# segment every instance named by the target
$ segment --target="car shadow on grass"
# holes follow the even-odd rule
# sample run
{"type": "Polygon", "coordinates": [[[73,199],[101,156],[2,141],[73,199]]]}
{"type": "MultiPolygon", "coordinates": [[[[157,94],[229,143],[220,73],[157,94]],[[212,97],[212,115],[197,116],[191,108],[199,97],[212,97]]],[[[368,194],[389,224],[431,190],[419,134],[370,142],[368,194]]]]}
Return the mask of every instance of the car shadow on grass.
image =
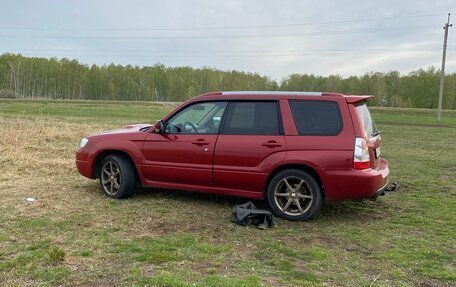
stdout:
{"type": "MultiPolygon", "coordinates": [[[[236,205],[252,201],[257,208],[269,210],[268,206],[264,200],[253,200],[245,198],[189,191],[160,189],[152,188],[138,188],[135,194],[130,200],[137,203],[139,201],[150,201],[154,203],[158,201],[164,205],[179,206],[191,208],[197,206],[197,208],[206,208],[211,211],[223,212],[227,214],[231,214],[231,208],[236,205]]],[[[320,210],[311,221],[324,222],[330,221],[335,222],[360,222],[382,220],[390,216],[394,207],[380,197],[377,201],[363,200],[335,202],[324,202],[320,210]]],[[[98,184],[92,183],[87,191],[101,198],[105,197],[99,188],[98,184]]],[[[204,209],[200,213],[205,214],[204,209]]]]}
{"type": "MultiPolygon", "coordinates": [[[[209,208],[226,208],[227,212],[231,212],[231,208],[236,205],[245,203],[249,201],[253,202],[257,208],[269,210],[267,203],[263,200],[253,200],[244,198],[221,195],[203,193],[188,191],[173,190],[157,189],[138,189],[135,194],[135,198],[141,200],[152,200],[156,199],[161,200],[173,200],[183,204],[192,204],[205,205],[209,208]]],[[[367,219],[376,220],[385,218],[389,212],[390,206],[379,198],[377,201],[364,200],[335,202],[327,202],[323,203],[320,210],[313,220],[320,221],[345,221],[349,220],[354,221],[364,221],[367,219]]]]}
{"type": "Polygon", "coordinates": [[[190,202],[216,206],[233,206],[238,204],[242,204],[248,201],[252,201],[258,208],[267,208],[266,204],[260,200],[252,200],[244,198],[228,196],[216,194],[203,193],[190,191],[174,190],[149,188],[145,189],[137,189],[135,194],[135,198],[142,199],[146,199],[150,198],[152,201],[154,198],[159,199],[174,200],[182,202],[190,202]]]}

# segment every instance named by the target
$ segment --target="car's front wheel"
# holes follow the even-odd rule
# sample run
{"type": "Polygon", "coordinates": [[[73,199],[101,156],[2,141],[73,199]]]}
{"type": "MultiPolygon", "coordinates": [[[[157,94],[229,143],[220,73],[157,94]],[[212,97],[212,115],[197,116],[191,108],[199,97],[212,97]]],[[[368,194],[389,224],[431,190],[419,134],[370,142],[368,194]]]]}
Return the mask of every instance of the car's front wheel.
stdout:
{"type": "Polygon", "coordinates": [[[131,197],[134,193],[136,186],[136,179],[135,172],[134,168],[129,160],[122,156],[118,155],[107,155],[102,161],[100,171],[100,181],[101,187],[104,193],[109,197],[119,199],[131,197]]]}
{"type": "Polygon", "coordinates": [[[302,221],[312,218],[319,209],[322,201],[322,194],[321,187],[312,175],[302,170],[296,169],[289,169],[280,172],[273,177],[268,186],[267,193],[267,201],[273,212],[278,216],[284,219],[292,221],[302,221]]]}

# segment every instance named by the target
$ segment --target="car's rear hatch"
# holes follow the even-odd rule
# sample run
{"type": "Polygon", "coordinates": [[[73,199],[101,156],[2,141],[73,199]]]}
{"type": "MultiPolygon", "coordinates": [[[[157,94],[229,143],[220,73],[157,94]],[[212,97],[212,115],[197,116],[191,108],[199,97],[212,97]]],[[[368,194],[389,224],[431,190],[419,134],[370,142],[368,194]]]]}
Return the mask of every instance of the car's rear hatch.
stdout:
{"type": "Polygon", "coordinates": [[[356,112],[360,120],[361,124],[361,128],[364,134],[362,136],[366,139],[369,150],[370,160],[371,164],[371,168],[378,169],[380,164],[381,152],[381,138],[380,133],[377,128],[369,110],[366,104],[366,100],[365,100],[354,103],[356,112]]]}

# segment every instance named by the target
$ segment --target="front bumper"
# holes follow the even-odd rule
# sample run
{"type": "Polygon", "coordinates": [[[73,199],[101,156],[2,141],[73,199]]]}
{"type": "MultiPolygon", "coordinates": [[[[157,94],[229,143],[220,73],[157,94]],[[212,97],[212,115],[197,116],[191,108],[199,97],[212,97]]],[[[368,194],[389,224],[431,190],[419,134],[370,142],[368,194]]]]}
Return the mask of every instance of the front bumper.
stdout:
{"type": "Polygon", "coordinates": [[[88,155],[84,150],[80,149],[80,150],[76,152],[76,166],[79,173],[85,177],[93,179],[92,165],[88,155]]]}

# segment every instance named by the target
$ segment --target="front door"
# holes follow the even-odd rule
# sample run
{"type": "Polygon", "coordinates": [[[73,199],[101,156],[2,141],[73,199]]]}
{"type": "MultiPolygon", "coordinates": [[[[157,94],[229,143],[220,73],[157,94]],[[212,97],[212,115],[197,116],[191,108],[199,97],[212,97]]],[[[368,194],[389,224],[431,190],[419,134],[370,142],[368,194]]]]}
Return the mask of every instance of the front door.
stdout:
{"type": "Polygon", "coordinates": [[[179,111],[168,119],[164,124],[164,132],[160,134],[152,133],[147,136],[143,146],[142,168],[144,176],[147,180],[162,182],[174,182],[184,184],[208,186],[212,184],[212,169],[214,150],[218,135],[219,128],[227,103],[222,101],[215,101],[213,102],[199,102],[190,104],[179,111]]]}

